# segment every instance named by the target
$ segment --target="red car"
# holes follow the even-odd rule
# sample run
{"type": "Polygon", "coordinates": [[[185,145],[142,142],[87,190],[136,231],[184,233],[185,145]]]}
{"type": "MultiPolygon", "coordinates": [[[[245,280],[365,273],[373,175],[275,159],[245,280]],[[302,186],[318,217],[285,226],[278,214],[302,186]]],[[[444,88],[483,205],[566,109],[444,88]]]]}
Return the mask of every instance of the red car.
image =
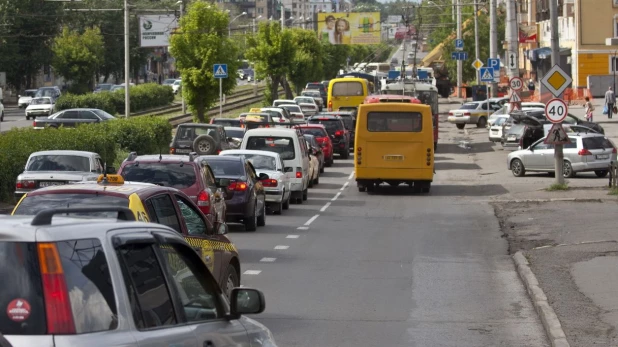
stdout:
{"type": "Polygon", "coordinates": [[[329,167],[332,166],[334,160],[333,157],[333,145],[324,125],[320,124],[311,124],[307,125],[301,125],[297,126],[303,134],[313,135],[318,143],[321,147],[324,155],[325,166],[329,167]]]}

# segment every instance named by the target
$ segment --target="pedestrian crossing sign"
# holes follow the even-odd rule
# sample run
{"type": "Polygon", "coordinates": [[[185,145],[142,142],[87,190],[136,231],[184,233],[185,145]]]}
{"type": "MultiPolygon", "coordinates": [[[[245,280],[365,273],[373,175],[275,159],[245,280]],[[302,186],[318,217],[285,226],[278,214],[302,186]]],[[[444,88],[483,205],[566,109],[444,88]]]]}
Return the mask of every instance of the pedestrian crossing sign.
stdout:
{"type": "Polygon", "coordinates": [[[481,67],[480,70],[480,76],[481,82],[493,82],[494,80],[493,68],[489,67],[481,67]]]}
{"type": "Polygon", "coordinates": [[[226,78],[228,77],[228,73],[227,64],[214,64],[214,68],[213,69],[215,78],[226,78]]]}

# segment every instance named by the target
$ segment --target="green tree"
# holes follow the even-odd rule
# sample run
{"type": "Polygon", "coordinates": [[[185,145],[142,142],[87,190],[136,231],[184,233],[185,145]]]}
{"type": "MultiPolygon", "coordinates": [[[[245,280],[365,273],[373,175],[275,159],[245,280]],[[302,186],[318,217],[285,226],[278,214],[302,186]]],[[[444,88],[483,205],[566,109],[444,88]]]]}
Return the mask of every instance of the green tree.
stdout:
{"type": "Polygon", "coordinates": [[[314,31],[297,28],[292,30],[293,39],[296,45],[296,50],[289,69],[288,77],[289,81],[293,83],[295,88],[296,94],[300,94],[301,91],[308,82],[314,81],[318,81],[323,77],[322,47],[314,31]]]}
{"type": "MultiPolygon", "coordinates": [[[[322,54],[323,74],[325,79],[330,79],[334,78],[338,74],[339,70],[346,66],[346,60],[349,55],[352,46],[344,45],[335,45],[328,43],[322,43],[322,48],[323,56],[322,54]]],[[[351,61],[352,64],[354,61],[351,61]]]]}
{"type": "Polygon", "coordinates": [[[212,106],[219,97],[219,80],[214,78],[213,65],[219,63],[227,64],[229,77],[222,80],[223,93],[228,93],[233,90],[236,85],[236,72],[239,66],[238,57],[238,48],[227,35],[229,19],[227,13],[214,6],[204,2],[193,2],[189,7],[187,13],[181,19],[178,32],[170,38],[170,51],[176,60],[176,66],[182,77],[182,92],[197,121],[202,123],[207,121],[206,116],[206,110],[212,106]]]}
{"type": "Polygon", "coordinates": [[[290,63],[295,58],[296,45],[293,40],[292,30],[281,30],[281,25],[277,22],[268,22],[266,23],[260,23],[257,35],[249,38],[248,43],[249,48],[245,55],[247,59],[254,62],[257,76],[263,76],[267,77],[268,93],[265,93],[265,104],[272,105],[273,100],[277,98],[277,91],[280,84],[284,84],[285,77],[290,71],[290,63]]]}
{"type": "Polygon", "coordinates": [[[52,65],[57,73],[67,79],[73,82],[72,91],[78,93],[82,93],[92,90],[94,76],[98,66],[102,62],[103,48],[103,41],[99,28],[88,28],[82,34],[65,27],[60,36],[56,37],[52,48],[54,55],[52,61],[52,65]]]}

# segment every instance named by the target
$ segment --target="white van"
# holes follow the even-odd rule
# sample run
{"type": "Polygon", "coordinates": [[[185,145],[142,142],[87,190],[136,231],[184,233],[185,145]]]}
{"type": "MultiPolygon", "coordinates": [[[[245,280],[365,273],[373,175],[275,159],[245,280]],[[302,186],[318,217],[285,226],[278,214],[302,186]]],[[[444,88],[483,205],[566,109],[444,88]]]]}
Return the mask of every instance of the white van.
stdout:
{"type": "Polygon", "coordinates": [[[299,130],[284,128],[259,128],[247,130],[241,144],[240,149],[259,150],[269,151],[278,153],[283,161],[285,166],[284,171],[290,179],[291,201],[301,204],[307,197],[309,182],[310,159],[308,155],[308,149],[305,140],[299,130]]]}

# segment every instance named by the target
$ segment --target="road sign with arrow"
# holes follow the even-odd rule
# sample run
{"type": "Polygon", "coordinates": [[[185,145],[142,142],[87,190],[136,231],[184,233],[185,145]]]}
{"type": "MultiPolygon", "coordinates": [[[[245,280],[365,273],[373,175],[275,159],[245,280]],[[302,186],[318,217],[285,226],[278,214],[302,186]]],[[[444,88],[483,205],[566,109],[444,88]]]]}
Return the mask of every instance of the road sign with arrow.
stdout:
{"type": "Polygon", "coordinates": [[[517,56],[516,52],[507,52],[507,65],[510,70],[513,70],[517,68],[517,56]]]}

